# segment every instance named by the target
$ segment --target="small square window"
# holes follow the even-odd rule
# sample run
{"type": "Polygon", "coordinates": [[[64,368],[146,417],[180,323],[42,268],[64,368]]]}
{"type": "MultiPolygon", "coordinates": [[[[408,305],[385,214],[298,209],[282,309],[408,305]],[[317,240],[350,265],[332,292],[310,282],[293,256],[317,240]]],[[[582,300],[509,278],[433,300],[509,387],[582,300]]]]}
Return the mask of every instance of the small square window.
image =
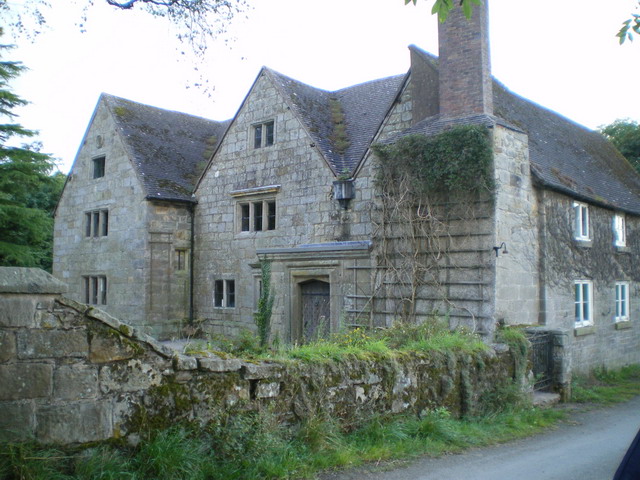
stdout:
{"type": "Polygon", "coordinates": [[[107,281],[106,276],[84,276],[83,279],[84,301],[86,304],[95,305],[107,305],[107,281]]]}
{"type": "Polygon", "coordinates": [[[239,205],[239,220],[241,232],[276,230],[276,202],[272,199],[241,203],[239,205]]]}
{"type": "Polygon", "coordinates": [[[235,280],[215,280],[214,285],[214,307],[223,308],[235,308],[235,280]]]}
{"type": "Polygon", "coordinates": [[[624,214],[615,214],[613,220],[613,227],[614,245],[617,247],[622,247],[626,246],[626,220],[624,214]]]}
{"type": "Polygon", "coordinates": [[[106,157],[102,156],[100,157],[94,158],[92,161],[93,165],[93,169],[92,173],[94,179],[100,178],[105,176],[105,161],[106,157]]]}
{"type": "Polygon", "coordinates": [[[184,249],[175,249],[175,265],[174,267],[176,271],[183,271],[187,270],[188,258],[188,251],[184,249]]]}
{"type": "Polygon", "coordinates": [[[575,327],[581,327],[591,325],[593,324],[593,291],[592,282],[587,280],[580,280],[575,282],[574,286],[575,296],[574,304],[575,308],[575,327]]]}
{"type": "Polygon", "coordinates": [[[586,241],[590,240],[589,217],[589,210],[588,205],[578,202],[574,203],[575,218],[574,231],[575,239],[578,240],[586,241]]]}
{"type": "Polygon", "coordinates": [[[614,318],[615,322],[621,322],[629,320],[629,286],[628,282],[617,282],[615,285],[615,314],[614,318]]]}
{"type": "Polygon", "coordinates": [[[259,124],[253,126],[253,148],[256,149],[271,146],[275,143],[275,126],[274,121],[270,121],[259,124]]]}
{"type": "Polygon", "coordinates": [[[96,210],[89,212],[85,212],[85,237],[96,237],[107,236],[109,228],[109,218],[107,209],[100,210],[96,210]]]}

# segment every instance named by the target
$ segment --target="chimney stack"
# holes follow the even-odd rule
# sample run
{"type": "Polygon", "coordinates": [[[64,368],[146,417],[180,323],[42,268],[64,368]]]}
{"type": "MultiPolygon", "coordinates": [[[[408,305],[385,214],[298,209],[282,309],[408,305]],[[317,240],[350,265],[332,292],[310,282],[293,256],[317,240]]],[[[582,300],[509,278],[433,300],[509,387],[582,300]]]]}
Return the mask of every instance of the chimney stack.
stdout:
{"type": "Polygon", "coordinates": [[[493,103],[489,45],[488,14],[487,0],[481,0],[481,5],[475,5],[470,19],[466,18],[457,0],[455,0],[456,5],[445,22],[439,24],[439,92],[440,114],[445,118],[458,118],[480,114],[493,115],[493,103]]]}

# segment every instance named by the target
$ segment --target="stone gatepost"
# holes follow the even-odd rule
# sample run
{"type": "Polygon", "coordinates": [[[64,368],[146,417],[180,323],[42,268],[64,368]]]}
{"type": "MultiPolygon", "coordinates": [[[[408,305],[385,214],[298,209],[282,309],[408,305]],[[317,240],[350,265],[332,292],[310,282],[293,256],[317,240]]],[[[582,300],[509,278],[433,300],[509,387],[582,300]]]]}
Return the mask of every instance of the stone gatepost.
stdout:
{"type": "MultiPolygon", "coordinates": [[[[62,332],[53,314],[56,298],[66,291],[66,285],[40,269],[0,267],[0,441],[22,440],[38,436],[47,416],[45,412],[54,396],[58,393],[54,389],[54,375],[65,375],[61,370],[56,369],[56,358],[72,355],[79,356],[85,355],[88,347],[86,332],[62,332]]],[[[75,428],[69,424],[67,428],[75,428]]]]}

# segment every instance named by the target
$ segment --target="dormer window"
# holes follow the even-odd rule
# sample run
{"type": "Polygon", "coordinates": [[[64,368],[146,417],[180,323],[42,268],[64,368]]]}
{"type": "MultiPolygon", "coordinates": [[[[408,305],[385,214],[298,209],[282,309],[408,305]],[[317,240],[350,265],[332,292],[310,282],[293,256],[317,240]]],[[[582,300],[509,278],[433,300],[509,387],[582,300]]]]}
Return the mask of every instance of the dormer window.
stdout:
{"type": "Polygon", "coordinates": [[[270,121],[262,123],[253,126],[254,149],[262,148],[270,146],[274,144],[274,121],[270,121]]]}
{"type": "Polygon", "coordinates": [[[101,156],[93,159],[92,162],[92,178],[95,179],[99,178],[104,177],[105,173],[105,156],[101,156]]]}
{"type": "Polygon", "coordinates": [[[578,202],[574,202],[573,206],[575,213],[574,236],[575,239],[581,241],[590,241],[589,215],[589,208],[587,204],[582,203],[578,202]]]}
{"type": "Polygon", "coordinates": [[[626,247],[626,220],[624,214],[615,214],[613,220],[613,229],[614,245],[617,247],[626,247]]]}

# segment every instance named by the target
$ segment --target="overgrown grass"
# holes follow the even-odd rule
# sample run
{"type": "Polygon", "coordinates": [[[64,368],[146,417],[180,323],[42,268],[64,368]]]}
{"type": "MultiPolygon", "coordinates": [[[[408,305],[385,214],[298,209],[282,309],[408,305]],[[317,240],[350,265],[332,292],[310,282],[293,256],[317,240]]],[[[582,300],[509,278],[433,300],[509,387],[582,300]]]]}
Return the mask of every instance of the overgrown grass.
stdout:
{"type": "Polygon", "coordinates": [[[453,418],[446,409],[438,409],[419,416],[377,416],[355,429],[341,424],[335,419],[317,414],[298,426],[283,426],[268,412],[222,416],[204,429],[198,430],[177,427],[148,436],[135,448],[117,447],[104,445],[78,452],[46,449],[18,444],[0,447],[0,479],[63,480],[140,480],[189,479],[200,480],[312,478],[319,471],[395,459],[406,459],[425,454],[438,455],[474,446],[487,445],[530,434],[553,423],[562,415],[552,410],[538,410],[529,408],[474,419],[458,420],[453,418]]]}
{"type": "Polygon", "coordinates": [[[594,370],[590,375],[578,376],[574,376],[572,383],[572,401],[578,403],[587,403],[610,404],[617,403],[628,400],[640,394],[640,365],[631,365],[618,370],[609,370],[602,368],[594,370]]]}
{"type": "Polygon", "coordinates": [[[285,345],[275,344],[268,348],[261,346],[256,335],[247,330],[234,339],[216,336],[207,341],[194,341],[186,347],[185,353],[196,355],[209,352],[222,356],[230,355],[256,359],[266,359],[283,361],[296,360],[318,363],[343,359],[348,357],[361,359],[390,358],[400,352],[427,352],[432,351],[443,352],[447,351],[473,353],[484,351],[488,348],[477,335],[464,330],[451,331],[445,321],[436,320],[418,325],[402,323],[396,323],[393,327],[372,331],[362,328],[357,328],[340,332],[302,345],[285,345]]]}

